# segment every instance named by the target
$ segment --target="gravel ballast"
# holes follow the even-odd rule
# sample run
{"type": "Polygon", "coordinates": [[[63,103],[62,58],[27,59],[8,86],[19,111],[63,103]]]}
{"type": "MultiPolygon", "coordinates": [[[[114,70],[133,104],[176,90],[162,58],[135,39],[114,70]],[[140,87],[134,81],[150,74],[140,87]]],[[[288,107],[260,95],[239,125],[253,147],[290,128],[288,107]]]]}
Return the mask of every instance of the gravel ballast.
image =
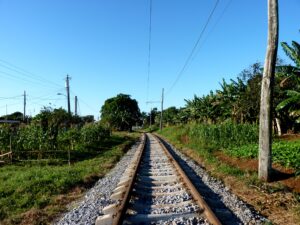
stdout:
{"type": "Polygon", "coordinates": [[[70,211],[63,215],[59,221],[52,224],[56,225],[90,225],[95,224],[95,221],[104,207],[112,203],[110,196],[112,192],[121,178],[124,171],[131,161],[131,159],[137,149],[139,142],[137,142],[122,158],[116,165],[105,177],[100,179],[85,195],[85,196],[81,202],[78,202],[77,206],[70,211]]]}
{"type": "MultiPolygon", "coordinates": [[[[186,172],[193,174],[191,179],[195,185],[197,189],[201,191],[204,188],[209,197],[204,199],[209,203],[212,209],[215,203],[217,208],[216,215],[230,218],[223,224],[264,224],[267,220],[229,191],[222,182],[212,177],[200,166],[197,163],[185,156],[173,147],[172,145],[168,144],[168,147],[173,149],[173,155],[179,160],[186,172]]],[[[58,222],[54,222],[55,225],[90,225],[95,224],[95,220],[101,213],[102,209],[112,203],[109,197],[116,186],[124,171],[131,161],[131,159],[137,148],[139,143],[136,143],[124,156],[108,174],[97,182],[94,187],[90,189],[82,200],[76,204],[77,206],[62,216],[58,222]]],[[[189,220],[185,222],[185,220],[178,219],[178,221],[173,221],[171,224],[206,224],[206,221],[189,220]]],[[[163,221],[156,224],[169,224],[163,221]]]]}
{"type": "Polygon", "coordinates": [[[205,201],[209,203],[210,206],[218,217],[221,218],[228,217],[228,220],[220,221],[224,224],[265,224],[270,221],[268,220],[257,212],[246,203],[241,200],[235,195],[219,180],[210,176],[205,169],[198,164],[193,160],[183,154],[168,142],[161,140],[165,143],[175,159],[179,161],[180,165],[182,166],[186,173],[191,175],[190,179],[191,179],[197,189],[201,192],[205,187],[205,192],[210,197],[204,197],[205,201]],[[214,207],[219,208],[214,211],[214,207]]]}

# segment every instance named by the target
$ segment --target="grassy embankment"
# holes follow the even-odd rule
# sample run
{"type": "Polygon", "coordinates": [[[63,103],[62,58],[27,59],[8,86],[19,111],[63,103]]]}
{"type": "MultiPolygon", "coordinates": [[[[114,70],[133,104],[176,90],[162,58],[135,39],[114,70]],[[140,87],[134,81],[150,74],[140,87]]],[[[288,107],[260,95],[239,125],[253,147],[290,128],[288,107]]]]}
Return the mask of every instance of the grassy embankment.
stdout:
{"type": "MultiPolygon", "coordinates": [[[[168,140],[184,153],[203,165],[204,165],[210,174],[223,180],[226,185],[231,187],[233,192],[252,205],[262,213],[277,223],[284,222],[287,224],[300,223],[300,217],[299,219],[300,209],[299,205],[300,199],[300,194],[292,191],[280,182],[273,182],[270,184],[266,184],[258,180],[257,175],[258,135],[258,127],[251,125],[237,125],[228,123],[220,125],[202,125],[198,124],[169,127],[158,133],[168,140]]],[[[289,167],[295,172],[296,176],[293,181],[296,186],[300,184],[299,174],[300,166],[300,140],[289,141],[279,140],[275,140],[273,147],[273,161],[280,167],[284,168],[289,167]]]]}
{"type": "Polygon", "coordinates": [[[134,142],[139,134],[124,135],[119,133],[113,135],[99,147],[91,152],[87,151],[82,152],[72,153],[72,158],[73,162],[71,166],[64,164],[58,164],[51,161],[27,164],[19,164],[8,165],[0,167],[0,224],[47,224],[60,213],[66,210],[66,205],[71,201],[79,198],[85,190],[93,185],[98,179],[106,174],[124,154],[134,142]]]}

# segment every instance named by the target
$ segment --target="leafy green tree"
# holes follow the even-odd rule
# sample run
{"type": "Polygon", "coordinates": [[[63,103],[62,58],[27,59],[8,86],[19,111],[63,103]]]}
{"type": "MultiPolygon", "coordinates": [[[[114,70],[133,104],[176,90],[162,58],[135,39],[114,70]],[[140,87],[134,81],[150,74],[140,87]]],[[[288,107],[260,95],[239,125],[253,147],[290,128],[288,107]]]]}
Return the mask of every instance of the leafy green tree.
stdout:
{"type": "Polygon", "coordinates": [[[261,85],[262,75],[263,69],[261,64],[257,62],[253,64],[248,68],[244,70],[239,74],[239,78],[241,79],[245,86],[244,92],[240,92],[239,103],[238,110],[239,108],[239,115],[240,119],[238,121],[242,123],[244,122],[253,123],[258,123],[258,118],[260,106],[260,101],[261,85]]]}
{"type": "Polygon", "coordinates": [[[2,116],[0,118],[1,120],[4,119],[10,120],[23,121],[23,114],[20,112],[17,111],[13,113],[8,115],[2,116]]]}
{"type": "Polygon", "coordinates": [[[141,113],[136,100],[130,98],[130,95],[123,94],[119,94],[115,97],[107,99],[101,109],[101,122],[107,125],[109,128],[119,130],[127,130],[131,131],[133,126],[137,123],[140,122],[141,113]]]}
{"type": "MultiPolygon", "coordinates": [[[[277,101],[275,97],[276,112],[280,118],[287,127],[287,129],[291,127],[287,125],[292,124],[293,129],[297,130],[298,125],[295,125],[300,123],[300,44],[293,40],[291,46],[285,42],[282,42],[281,45],[286,54],[296,65],[292,65],[278,66],[277,71],[276,78],[280,88],[277,89],[278,96],[277,101]],[[282,89],[285,92],[282,95],[282,89]]],[[[276,87],[274,91],[276,92],[276,87]]]]}
{"type": "Polygon", "coordinates": [[[95,120],[93,115],[88,115],[81,117],[81,118],[84,123],[91,123],[95,121],[95,120]]]}
{"type": "Polygon", "coordinates": [[[166,109],[163,112],[163,118],[164,122],[167,126],[170,125],[174,125],[176,123],[178,112],[179,110],[174,107],[170,107],[166,109]]]}

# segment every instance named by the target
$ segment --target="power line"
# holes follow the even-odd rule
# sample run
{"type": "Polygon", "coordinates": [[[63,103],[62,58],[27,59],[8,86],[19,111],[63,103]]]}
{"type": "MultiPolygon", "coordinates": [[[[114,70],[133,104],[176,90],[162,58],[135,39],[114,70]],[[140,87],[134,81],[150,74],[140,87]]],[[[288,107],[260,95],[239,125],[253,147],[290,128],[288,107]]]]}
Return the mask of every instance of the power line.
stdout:
{"type": "Polygon", "coordinates": [[[150,75],[151,57],[151,45],[152,23],[152,0],[150,0],[150,9],[149,18],[150,16],[149,21],[149,35],[148,52],[148,61],[147,78],[147,100],[148,102],[149,92],[150,75]]]}
{"type": "Polygon", "coordinates": [[[233,0],[229,0],[223,10],[213,26],[208,33],[208,34],[198,49],[192,60],[194,60],[194,58],[196,58],[199,53],[202,46],[204,45],[208,38],[212,33],[218,24],[219,23],[226,12],[231,4],[233,0]]]}
{"type": "MultiPolygon", "coordinates": [[[[100,110],[97,110],[95,109],[86,102],[81,98],[77,97],[78,98],[78,102],[80,102],[80,101],[85,105],[91,110],[94,112],[99,113],[100,110]]],[[[79,95],[75,93],[71,90],[69,91],[74,95],[79,96],[79,95]]]]}
{"type": "Polygon", "coordinates": [[[78,115],[81,115],[81,113],[79,101],[77,102],[78,106],[78,115]]]}
{"type": "Polygon", "coordinates": [[[0,100],[4,100],[15,99],[22,97],[24,95],[16,95],[18,96],[4,97],[0,97],[0,100]]]}
{"type": "Polygon", "coordinates": [[[21,105],[23,104],[21,102],[19,103],[8,104],[0,106],[0,108],[4,108],[8,106],[21,105]]]}
{"type": "Polygon", "coordinates": [[[37,100],[35,99],[45,100],[49,100],[47,99],[43,99],[49,96],[52,96],[54,94],[56,97],[57,93],[61,92],[65,90],[65,88],[62,88],[58,89],[54,90],[56,91],[46,92],[48,93],[41,96],[37,96],[39,97],[27,95],[27,97],[31,98],[31,100],[37,100]]]}
{"type": "Polygon", "coordinates": [[[22,68],[4,60],[0,59],[1,64],[0,65],[1,66],[5,68],[20,74],[23,76],[25,76],[27,78],[29,77],[34,80],[45,83],[46,81],[48,85],[49,84],[51,84],[59,87],[63,86],[56,83],[41,76],[36,75],[22,68]],[[4,64],[6,65],[3,65],[4,64]]]}
{"type": "Polygon", "coordinates": [[[20,81],[20,80],[26,83],[38,85],[40,88],[41,86],[45,87],[50,88],[44,84],[48,82],[39,82],[31,80],[25,79],[27,78],[20,77],[16,75],[9,73],[8,73],[4,71],[0,71],[1,77],[5,77],[11,80],[20,81]]]}
{"type": "Polygon", "coordinates": [[[166,95],[170,93],[180,78],[182,76],[194,54],[195,50],[196,50],[199,43],[210,21],[219,3],[219,0],[217,0],[206,22],[204,27],[203,28],[196,42],[193,47],[191,52],[190,53],[183,66],[176,78],[174,82],[169,89],[166,94],[166,95]]]}

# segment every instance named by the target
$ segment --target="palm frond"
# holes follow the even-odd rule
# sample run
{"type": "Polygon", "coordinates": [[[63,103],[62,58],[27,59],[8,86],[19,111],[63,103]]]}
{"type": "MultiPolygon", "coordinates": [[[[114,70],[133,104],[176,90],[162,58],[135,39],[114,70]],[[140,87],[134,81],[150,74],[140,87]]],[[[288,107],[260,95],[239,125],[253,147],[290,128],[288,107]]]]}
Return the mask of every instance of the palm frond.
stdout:
{"type": "Polygon", "coordinates": [[[298,65],[297,61],[297,57],[298,57],[294,49],[289,45],[285,42],[282,42],[281,45],[283,48],[283,49],[287,56],[297,64],[297,66],[300,66],[300,65],[298,65]]]}
{"type": "Polygon", "coordinates": [[[291,106],[296,104],[300,102],[299,99],[299,97],[292,97],[288,98],[279,103],[276,107],[276,111],[280,111],[291,107],[291,106]]]}
{"type": "Polygon", "coordinates": [[[297,62],[298,63],[296,63],[299,68],[300,66],[300,44],[295,41],[292,41],[292,45],[294,49],[295,53],[297,57],[295,58],[297,62]]]}
{"type": "Polygon", "coordinates": [[[293,90],[287,90],[287,94],[290,98],[291,97],[299,99],[300,102],[300,92],[293,90]]]}
{"type": "Polygon", "coordinates": [[[290,110],[289,115],[293,117],[299,117],[300,115],[300,109],[293,109],[295,110],[290,110]]]}

